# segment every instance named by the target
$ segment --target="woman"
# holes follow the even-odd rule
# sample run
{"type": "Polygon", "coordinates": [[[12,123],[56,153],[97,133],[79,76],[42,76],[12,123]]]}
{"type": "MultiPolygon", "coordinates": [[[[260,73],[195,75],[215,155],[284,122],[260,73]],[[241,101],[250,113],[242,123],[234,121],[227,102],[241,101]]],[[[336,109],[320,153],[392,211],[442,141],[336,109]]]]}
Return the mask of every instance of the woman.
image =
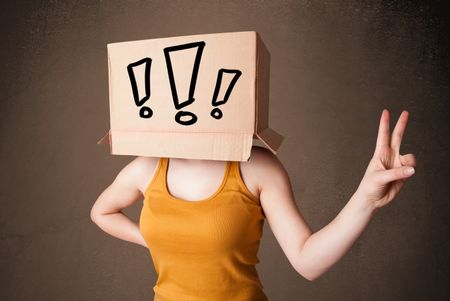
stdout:
{"type": "Polygon", "coordinates": [[[268,149],[253,147],[249,162],[226,162],[220,161],[137,157],[122,170],[112,184],[99,196],[91,211],[91,219],[104,231],[118,238],[148,247],[159,276],[155,288],[155,300],[266,300],[254,266],[258,261],[257,252],[263,219],[267,218],[269,225],[282,249],[295,270],[308,280],[315,280],[337,262],[349,249],[364,230],[376,211],[393,200],[405,182],[414,172],[416,160],[413,154],[400,155],[400,146],[410,113],[403,111],[390,137],[389,112],[383,109],[380,121],[375,151],[359,186],[346,205],[330,223],[314,234],[303,218],[296,205],[288,175],[279,160],[268,149]],[[120,211],[140,200],[145,197],[139,225],[133,222],[120,211]]]}

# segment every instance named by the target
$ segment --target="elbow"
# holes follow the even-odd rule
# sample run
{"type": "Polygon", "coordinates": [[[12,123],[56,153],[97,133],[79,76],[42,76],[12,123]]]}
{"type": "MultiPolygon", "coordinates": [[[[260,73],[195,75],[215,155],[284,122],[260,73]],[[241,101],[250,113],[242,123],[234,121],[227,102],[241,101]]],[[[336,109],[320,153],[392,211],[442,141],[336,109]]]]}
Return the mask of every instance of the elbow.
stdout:
{"type": "Polygon", "coordinates": [[[297,273],[307,280],[311,282],[312,282],[318,279],[323,273],[318,272],[309,270],[304,267],[297,267],[296,269],[297,273]]]}
{"type": "Polygon", "coordinates": [[[312,282],[318,279],[319,277],[320,279],[321,274],[318,274],[310,273],[302,271],[298,271],[299,275],[300,275],[307,280],[311,282],[312,282]]]}
{"type": "Polygon", "coordinates": [[[302,276],[307,280],[311,282],[315,281],[316,279],[320,278],[320,275],[316,275],[308,274],[302,273],[304,274],[299,274],[302,276]]]}
{"type": "Polygon", "coordinates": [[[97,224],[97,221],[98,215],[96,211],[95,209],[94,211],[94,207],[93,207],[90,212],[90,217],[91,221],[95,224],[97,224]]]}

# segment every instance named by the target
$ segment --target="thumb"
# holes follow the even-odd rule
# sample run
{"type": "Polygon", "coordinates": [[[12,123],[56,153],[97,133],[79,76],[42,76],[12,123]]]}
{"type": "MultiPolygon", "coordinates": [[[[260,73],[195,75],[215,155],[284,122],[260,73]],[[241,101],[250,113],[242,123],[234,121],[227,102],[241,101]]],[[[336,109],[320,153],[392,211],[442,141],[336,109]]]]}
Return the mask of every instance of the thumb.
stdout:
{"type": "Polygon", "coordinates": [[[375,176],[377,182],[381,184],[386,184],[390,182],[407,178],[413,175],[415,171],[414,167],[408,166],[401,166],[403,167],[395,168],[391,169],[382,171],[378,171],[375,176]]]}

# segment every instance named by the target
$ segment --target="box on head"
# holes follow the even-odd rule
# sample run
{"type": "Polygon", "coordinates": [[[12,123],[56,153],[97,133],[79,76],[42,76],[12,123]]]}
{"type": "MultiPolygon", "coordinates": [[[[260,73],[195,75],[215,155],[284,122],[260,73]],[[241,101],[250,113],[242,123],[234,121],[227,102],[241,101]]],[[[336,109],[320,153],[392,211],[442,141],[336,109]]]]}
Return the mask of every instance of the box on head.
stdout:
{"type": "Polygon", "coordinates": [[[104,137],[99,140],[97,144],[110,144],[110,154],[233,161],[245,161],[249,159],[254,137],[259,140],[275,154],[279,148],[284,137],[268,127],[268,118],[270,63],[270,55],[259,35],[255,31],[196,35],[112,43],[107,45],[108,54],[110,129],[104,137]]]}

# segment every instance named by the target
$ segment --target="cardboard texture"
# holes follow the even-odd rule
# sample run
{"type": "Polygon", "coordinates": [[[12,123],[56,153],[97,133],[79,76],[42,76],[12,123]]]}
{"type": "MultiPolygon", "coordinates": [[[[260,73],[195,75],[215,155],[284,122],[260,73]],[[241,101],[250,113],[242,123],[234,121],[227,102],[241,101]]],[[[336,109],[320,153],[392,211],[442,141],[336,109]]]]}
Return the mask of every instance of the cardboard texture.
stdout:
{"type": "Polygon", "coordinates": [[[282,143],[283,137],[268,126],[268,118],[270,63],[270,54],[258,34],[254,31],[242,32],[196,35],[115,43],[107,44],[108,56],[110,120],[110,129],[104,137],[99,140],[97,144],[110,144],[110,154],[179,158],[236,161],[248,161],[254,138],[258,139],[275,154],[282,143]]]}

